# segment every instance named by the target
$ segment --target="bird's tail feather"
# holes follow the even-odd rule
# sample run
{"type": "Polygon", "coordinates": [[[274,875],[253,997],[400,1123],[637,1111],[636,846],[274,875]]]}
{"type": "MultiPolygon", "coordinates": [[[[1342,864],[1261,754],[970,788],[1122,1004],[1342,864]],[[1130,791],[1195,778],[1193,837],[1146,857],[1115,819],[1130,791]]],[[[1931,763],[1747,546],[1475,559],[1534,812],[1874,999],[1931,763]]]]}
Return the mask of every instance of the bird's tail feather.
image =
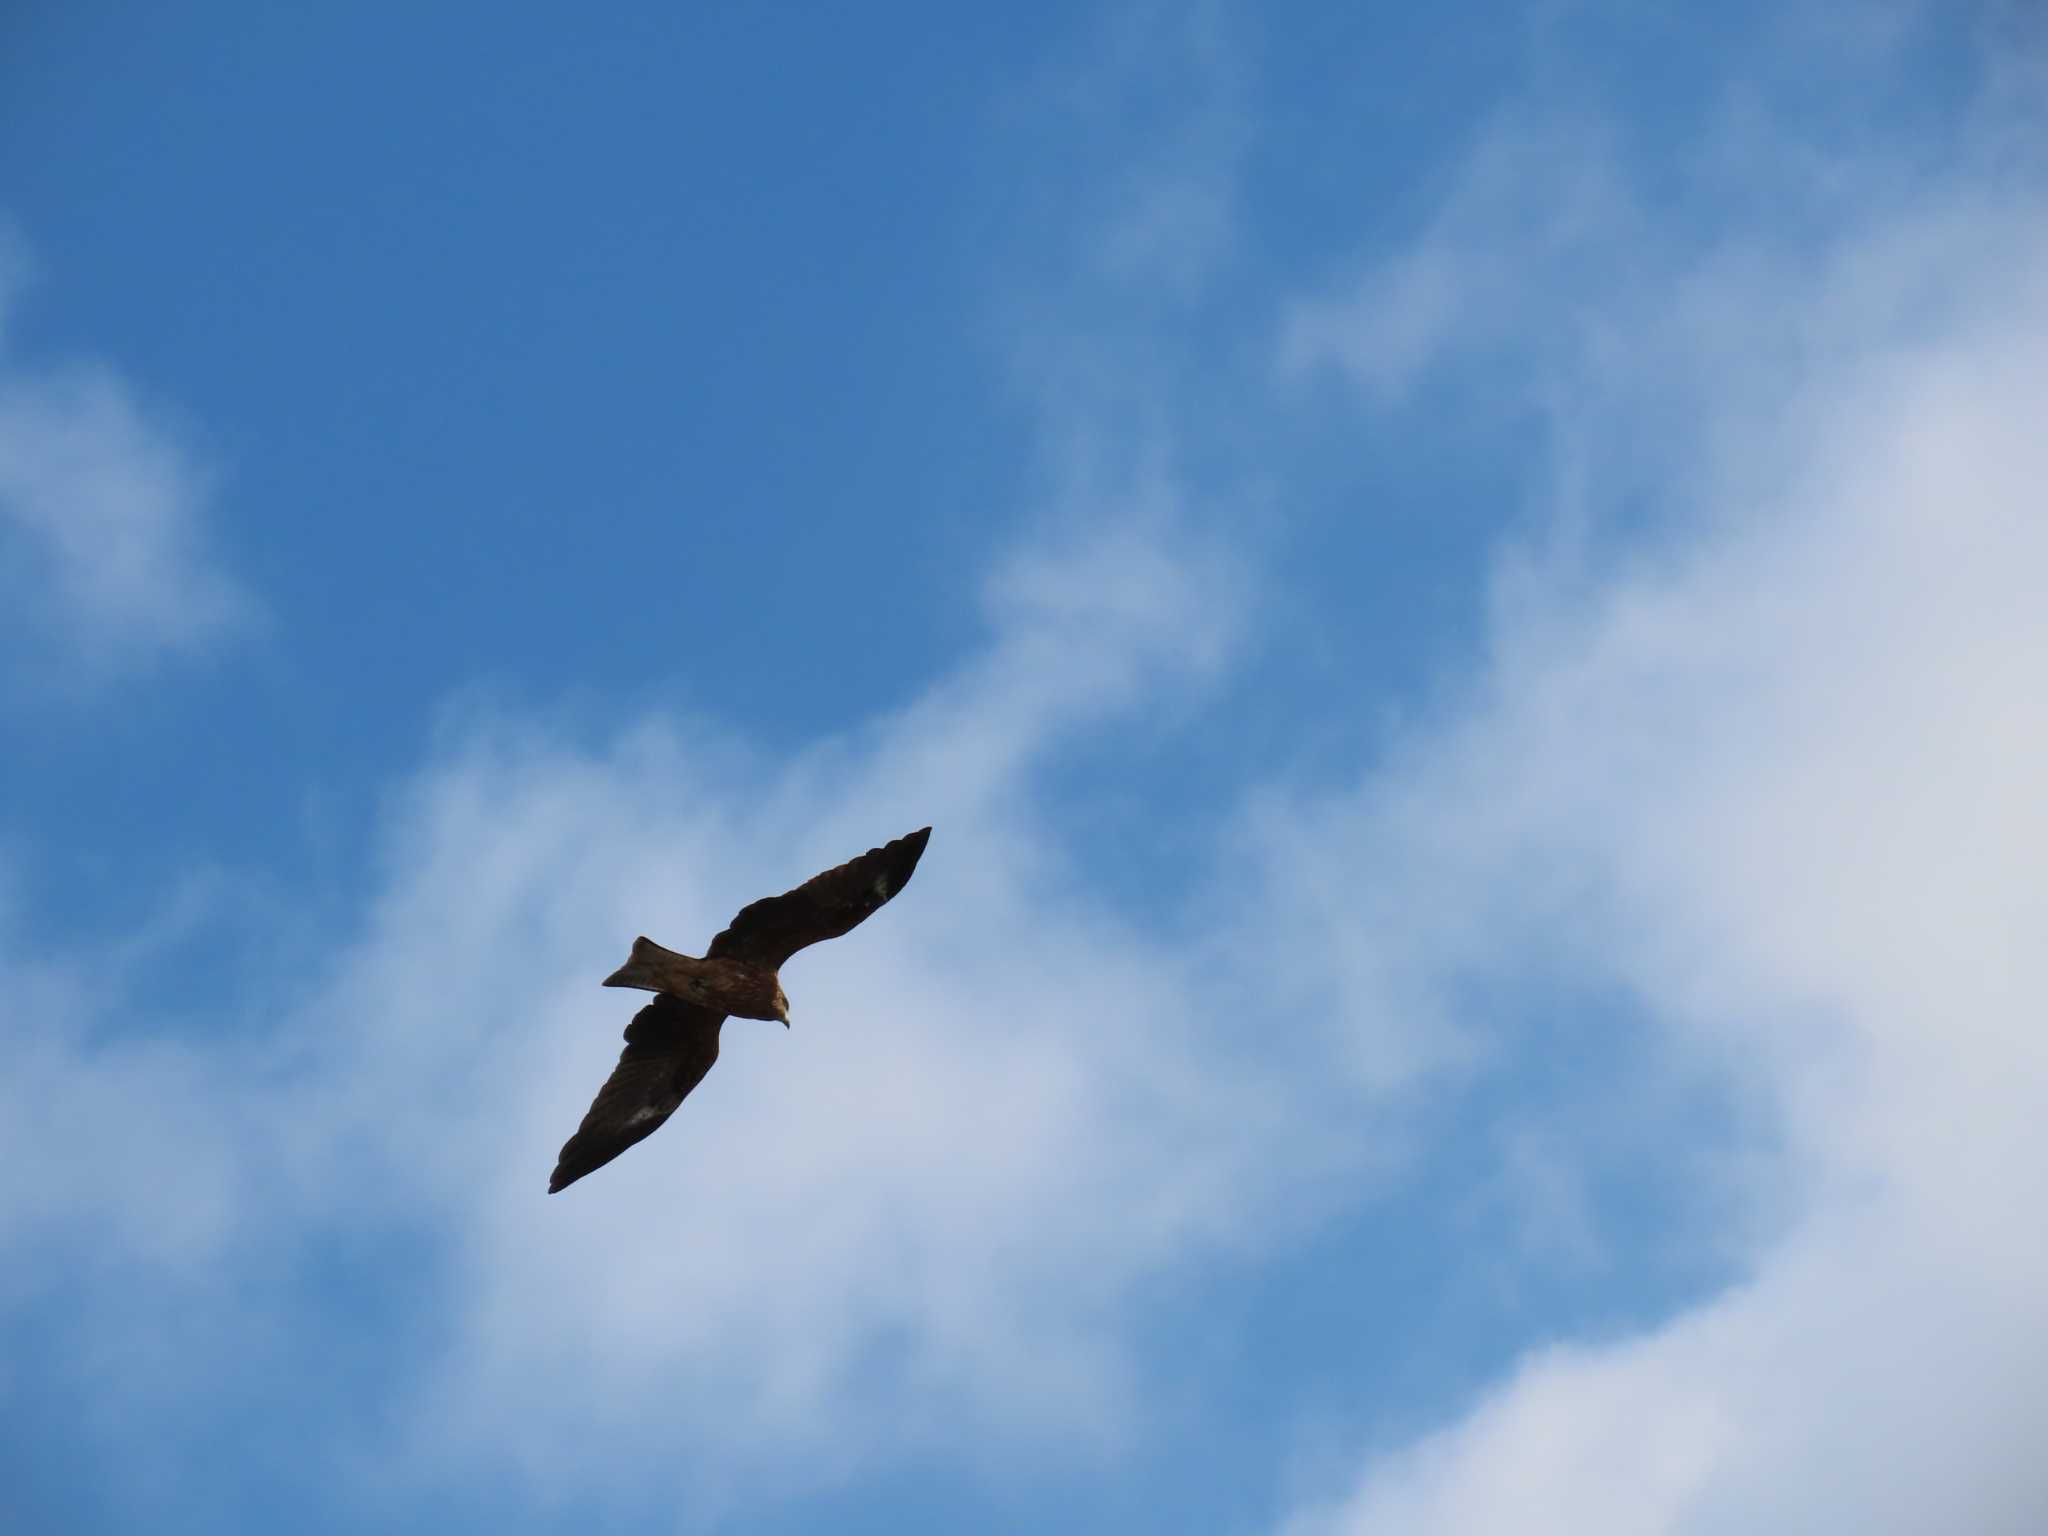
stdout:
{"type": "Polygon", "coordinates": [[[635,939],[629,960],[604,981],[604,986],[630,988],[658,992],[663,990],[663,978],[673,974],[674,963],[686,958],[642,936],[635,939]]]}

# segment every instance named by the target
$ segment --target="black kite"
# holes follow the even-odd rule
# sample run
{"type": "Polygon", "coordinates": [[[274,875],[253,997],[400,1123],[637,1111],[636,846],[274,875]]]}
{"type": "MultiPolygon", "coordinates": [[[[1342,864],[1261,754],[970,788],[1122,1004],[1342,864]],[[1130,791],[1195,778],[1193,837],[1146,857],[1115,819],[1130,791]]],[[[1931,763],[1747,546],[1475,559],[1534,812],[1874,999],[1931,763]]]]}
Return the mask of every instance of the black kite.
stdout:
{"type": "Polygon", "coordinates": [[[789,1023],[788,1004],[779,981],[779,967],[803,947],[847,933],[892,898],[910,880],[931,832],[928,826],[819,875],[788,892],[746,905],[699,959],[673,952],[642,937],[635,940],[629,961],[603,983],[658,993],[627,1025],[623,1055],[572,1138],[563,1146],[548,1189],[551,1194],[598,1168],[659,1128],[717,1061],[721,1025],[728,1015],[789,1023]]]}

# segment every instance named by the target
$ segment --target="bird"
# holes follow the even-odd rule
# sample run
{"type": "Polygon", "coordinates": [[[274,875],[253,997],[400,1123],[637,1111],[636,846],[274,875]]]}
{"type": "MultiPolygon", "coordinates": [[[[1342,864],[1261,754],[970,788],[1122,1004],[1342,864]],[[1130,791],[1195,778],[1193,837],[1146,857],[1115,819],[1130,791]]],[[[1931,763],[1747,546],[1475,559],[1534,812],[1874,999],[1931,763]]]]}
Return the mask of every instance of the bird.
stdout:
{"type": "Polygon", "coordinates": [[[626,1026],[624,1052],[573,1136],[562,1148],[547,1191],[552,1195],[612,1160],[662,1126],[718,1059],[720,1027],[727,1016],[790,1023],[778,970],[794,953],[812,944],[844,935],[886,904],[910,880],[931,834],[929,825],[829,870],[782,894],[744,906],[699,958],[674,952],[642,936],[634,940],[629,959],[602,984],[657,993],[626,1026]]]}

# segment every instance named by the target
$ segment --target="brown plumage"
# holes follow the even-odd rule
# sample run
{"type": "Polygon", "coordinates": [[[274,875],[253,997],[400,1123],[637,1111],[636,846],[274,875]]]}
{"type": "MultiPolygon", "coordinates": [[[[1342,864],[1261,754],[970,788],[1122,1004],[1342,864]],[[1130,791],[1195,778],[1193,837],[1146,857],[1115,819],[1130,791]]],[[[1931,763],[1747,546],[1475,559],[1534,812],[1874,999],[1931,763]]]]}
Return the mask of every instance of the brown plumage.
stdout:
{"type": "Polygon", "coordinates": [[[717,1061],[721,1025],[728,1015],[790,1022],[778,971],[791,955],[808,945],[845,934],[886,903],[909,881],[930,835],[928,827],[874,849],[783,894],[748,904],[712,942],[702,960],[673,952],[643,937],[636,939],[629,961],[603,983],[659,993],[628,1025],[622,1057],[573,1136],[562,1149],[548,1189],[552,1194],[606,1163],[660,1127],[717,1061]]]}

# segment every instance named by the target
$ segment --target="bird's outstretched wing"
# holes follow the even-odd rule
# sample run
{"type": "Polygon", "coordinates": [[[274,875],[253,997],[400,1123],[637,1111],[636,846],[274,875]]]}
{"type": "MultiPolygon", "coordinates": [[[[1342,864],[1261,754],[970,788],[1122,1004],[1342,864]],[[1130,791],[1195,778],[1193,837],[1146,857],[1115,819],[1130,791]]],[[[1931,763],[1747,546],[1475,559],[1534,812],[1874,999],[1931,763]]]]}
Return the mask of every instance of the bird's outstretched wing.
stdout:
{"type": "Polygon", "coordinates": [[[723,1014],[662,993],[637,1013],[625,1030],[626,1046],[615,1069],[598,1094],[574,1136],[562,1148],[549,1185],[551,1195],[608,1162],[659,1128],[716,1062],[723,1014]]]}
{"type": "Polygon", "coordinates": [[[785,893],[746,905],[710,944],[707,958],[734,958],[777,969],[794,953],[813,943],[843,935],[885,904],[910,880],[932,830],[927,827],[868,852],[785,893]]]}

